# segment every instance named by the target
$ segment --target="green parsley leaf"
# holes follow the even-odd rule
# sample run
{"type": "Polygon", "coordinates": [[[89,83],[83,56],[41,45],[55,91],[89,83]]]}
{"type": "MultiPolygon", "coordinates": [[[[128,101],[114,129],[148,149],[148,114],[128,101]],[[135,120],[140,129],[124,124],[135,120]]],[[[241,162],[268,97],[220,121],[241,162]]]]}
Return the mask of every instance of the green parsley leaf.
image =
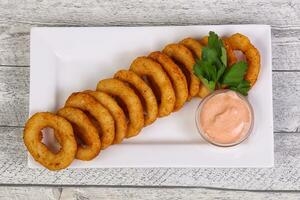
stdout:
{"type": "Polygon", "coordinates": [[[207,47],[203,47],[202,50],[202,60],[205,61],[209,62],[211,64],[215,62],[215,60],[219,59],[218,58],[218,55],[216,50],[212,48],[207,47]]]}
{"type": "Polygon", "coordinates": [[[194,74],[197,76],[204,76],[204,71],[202,67],[201,68],[199,60],[196,60],[196,62],[194,66],[193,67],[194,74]]]}
{"type": "Polygon", "coordinates": [[[214,81],[209,81],[208,84],[208,88],[211,90],[209,91],[214,91],[216,86],[216,82],[214,81]]]}
{"type": "Polygon", "coordinates": [[[217,81],[219,81],[223,75],[226,70],[226,66],[222,65],[218,68],[217,75],[217,81]]]}
{"type": "Polygon", "coordinates": [[[250,91],[250,85],[249,81],[245,80],[243,80],[235,87],[236,86],[231,86],[230,89],[238,92],[245,96],[249,95],[248,94],[249,89],[250,91]]]}
{"type": "Polygon", "coordinates": [[[221,57],[220,58],[224,66],[227,67],[227,54],[226,50],[222,45],[221,50],[221,57]]]}
{"type": "Polygon", "coordinates": [[[216,51],[219,58],[221,55],[221,47],[223,46],[222,42],[219,38],[217,34],[211,31],[209,33],[208,42],[208,46],[216,51]]]}
{"type": "Polygon", "coordinates": [[[200,60],[197,60],[196,63],[193,68],[194,72],[206,87],[207,87],[212,91],[215,89],[217,73],[217,70],[215,66],[210,64],[209,62],[200,60]]]}
{"type": "Polygon", "coordinates": [[[194,73],[201,81],[204,85],[212,91],[223,86],[227,86],[229,89],[234,90],[244,95],[247,95],[250,88],[250,85],[248,81],[244,80],[244,76],[246,72],[248,67],[246,62],[242,61],[236,63],[229,68],[227,66],[227,53],[223,43],[222,39],[220,39],[216,33],[210,31],[208,39],[208,45],[202,48],[202,55],[201,60],[197,59],[195,64],[193,67],[194,73]]]}
{"type": "Polygon", "coordinates": [[[223,77],[222,83],[231,86],[237,86],[244,78],[244,76],[246,72],[248,67],[246,62],[244,61],[240,61],[232,65],[232,67],[228,69],[225,73],[223,77]]]}

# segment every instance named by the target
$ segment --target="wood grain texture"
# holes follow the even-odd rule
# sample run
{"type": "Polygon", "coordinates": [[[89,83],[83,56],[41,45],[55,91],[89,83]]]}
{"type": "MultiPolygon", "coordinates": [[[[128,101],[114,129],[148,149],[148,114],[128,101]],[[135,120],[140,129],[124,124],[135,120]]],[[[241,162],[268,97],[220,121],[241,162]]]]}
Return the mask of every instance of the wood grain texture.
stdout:
{"type": "MultiPolygon", "coordinates": [[[[21,67],[0,67],[0,125],[13,126],[23,126],[28,116],[29,92],[29,68],[21,67]]],[[[274,113],[274,128],[275,132],[299,132],[300,122],[300,109],[299,105],[300,99],[300,80],[298,77],[300,76],[300,72],[273,72],[273,95],[274,103],[273,101],[274,113]]]]}
{"type": "Polygon", "coordinates": [[[2,187],[4,186],[0,187],[0,199],[3,200],[56,200],[60,199],[61,191],[63,191],[59,188],[53,188],[47,187],[49,188],[35,187],[2,187]]]}
{"type": "Polygon", "coordinates": [[[155,199],[160,200],[170,200],[193,199],[211,199],[234,200],[252,200],[261,199],[268,200],[285,199],[294,200],[299,199],[300,193],[294,193],[272,192],[256,192],[234,191],[222,190],[202,189],[189,189],[167,188],[63,188],[61,196],[61,199],[70,200],[77,200],[81,199],[88,200],[100,199],[119,200],[127,199],[136,200],[151,200],[155,199]]]}
{"type": "Polygon", "coordinates": [[[255,190],[300,190],[300,134],[296,133],[275,133],[275,167],[262,169],[256,168],[230,168],[226,169],[216,168],[118,168],[104,169],[69,169],[57,172],[51,172],[45,169],[29,169],[27,166],[27,152],[23,144],[22,137],[22,128],[1,127],[0,130],[0,136],[2,140],[0,147],[0,184],[42,184],[85,185],[128,185],[133,186],[137,185],[142,186],[205,186],[210,187],[255,190]]]}
{"type": "MultiPolygon", "coordinates": [[[[16,0],[2,0],[0,4],[0,134],[2,141],[0,145],[0,184],[46,184],[87,185],[174,186],[200,186],[254,190],[300,190],[300,109],[299,105],[300,99],[300,32],[300,2],[296,0],[249,1],[233,0],[205,0],[200,2],[196,0],[172,0],[163,1],[159,0],[141,1],[128,0],[124,1],[97,0],[81,2],[73,0],[58,1],[34,0],[26,0],[21,2],[16,0]],[[273,81],[275,144],[275,167],[267,169],[209,169],[205,168],[177,169],[164,168],[136,169],[84,169],[66,170],[59,172],[50,172],[44,169],[29,169],[26,162],[27,154],[22,141],[22,127],[27,117],[28,109],[29,83],[29,36],[30,28],[36,26],[118,26],[161,25],[218,24],[250,24],[268,24],[272,25],[273,81]]],[[[220,190],[152,188],[64,188],[62,196],[68,199],[93,199],[97,197],[104,199],[122,199],[126,198],[141,199],[149,199],[165,197],[170,199],[190,198],[200,199],[205,197],[225,199],[285,199],[299,199],[299,193],[263,192],[236,192],[220,190]]],[[[20,188],[2,187],[0,191],[0,199],[31,199],[59,199],[60,189],[33,187],[20,188]]]]}
{"type": "Polygon", "coordinates": [[[173,1],[160,1],[156,0],[146,1],[136,1],[132,0],[126,1],[92,1],[79,3],[73,0],[68,0],[63,2],[57,1],[28,0],[24,3],[20,3],[15,0],[1,2],[0,23],[0,65],[29,65],[29,36],[30,28],[34,26],[121,26],[152,25],[178,25],[201,24],[247,24],[251,23],[268,24],[272,25],[273,52],[274,68],[279,70],[294,69],[299,69],[300,53],[300,15],[299,13],[300,5],[299,1],[276,1],[266,2],[257,0],[249,2],[218,0],[205,0],[200,3],[196,0],[186,1],[181,0],[173,1]],[[49,13],[49,9],[56,11],[49,13]]]}
{"type": "MultiPolygon", "coordinates": [[[[29,40],[29,34],[31,25],[25,24],[19,24],[7,22],[0,22],[0,66],[3,65],[15,66],[13,65],[22,66],[26,65],[28,66],[30,61],[29,58],[30,51],[29,46],[30,41],[29,40]]],[[[2,6],[0,2],[0,7],[2,6]]]]}
{"type": "Polygon", "coordinates": [[[125,25],[134,24],[193,24],[218,24],[223,22],[240,24],[251,23],[260,23],[276,25],[300,25],[300,17],[299,15],[300,5],[299,1],[295,0],[280,1],[278,0],[264,1],[254,0],[256,1],[226,0],[204,0],[200,2],[196,0],[178,0],[174,1],[170,0],[163,1],[159,0],[144,1],[126,0],[128,1],[106,0],[96,0],[81,2],[73,0],[58,1],[34,0],[27,0],[20,4],[18,0],[2,1],[0,19],[24,23],[46,24],[65,25],[80,25],[93,26],[117,24],[125,25]]]}
{"type": "Polygon", "coordinates": [[[23,126],[25,121],[28,116],[29,98],[29,68],[19,67],[0,67],[0,125],[9,126],[23,126]]]}
{"type": "Polygon", "coordinates": [[[294,192],[278,192],[266,191],[262,192],[254,191],[243,191],[221,190],[198,188],[127,188],[125,187],[117,188],[81,187],[65,187],[61,188],[55,187],[34,187],[30,186],[24,187],[16,186],[2,187],[0,189],[0,199],[3,200],[72,200],[94,200],[98,199],[111,200],[121,200],[125,199],[136,200],[151,200],[155,199],[160,200],[200,199],[241,200],[239,199],[248,200],[262,199],[267,200],[282,200],[280,199],[298,200],[300,193],[294,192]]]}
{"type": "MultiPolygon", "coordinates": [[[[29,40],[30,28],[34,26],[39,26],[34,24],[10,23],[4,23],[0,21],[0,65],[19,66],[29,66],[29,40]]],[[[272,37],[273,69],[278,70],[300,70],[298,63],[300,62],[300,26],[285,26],[281,27],[277,26],[272,26],[272,37]]],[[[38,25],[41,26],[52,26],[47,24],[38,25]]],[[[81,24],[82,27],[86,24],[81,24]]]]}

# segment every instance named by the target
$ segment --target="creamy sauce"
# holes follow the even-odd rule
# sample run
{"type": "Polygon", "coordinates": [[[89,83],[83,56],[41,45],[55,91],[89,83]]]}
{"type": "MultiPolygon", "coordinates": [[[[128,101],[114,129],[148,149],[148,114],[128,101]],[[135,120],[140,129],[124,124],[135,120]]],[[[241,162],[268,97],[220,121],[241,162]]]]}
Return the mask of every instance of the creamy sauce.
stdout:
{"type": "Polygon", "coordinates": [[[235,92],[231,91],[227,91],[227,92],[214,95],[203,104],[200,112],[199,123],[203,132],[207,139],[214,143],[221,144],[230,144],[235,143],[240,141],[247,136],[248,132],[251,127],[252,117],[250,108],[246,101],[239,97],[235,92]]]}

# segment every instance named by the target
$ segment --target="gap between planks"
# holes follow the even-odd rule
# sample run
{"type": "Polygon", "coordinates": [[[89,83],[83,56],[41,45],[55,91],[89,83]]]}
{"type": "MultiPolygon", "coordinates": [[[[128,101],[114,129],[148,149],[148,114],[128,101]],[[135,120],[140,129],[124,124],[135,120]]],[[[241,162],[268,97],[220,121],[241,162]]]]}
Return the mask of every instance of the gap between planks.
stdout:
{"type": "Polygon", "coordinates": [[[62,189],[67,188],[74,188],[78,187],[83,188],[105,188],[126,189],[176,189],[200,189],[213,190],[232,191],[253,192],[257,192],[262,193],[266,192],[283,193],[299,193],[299,190],[258,190],[252,189],[254,190],[248,189],[239,189],[225,188],[217,187],[197,186],[179,186],[165,185],[159,186],[145,185],[141,186],[137,185],[136,186],[132,185],[78,185],[50,184],[0,184],[0,187],[37,187],[54,188],[58,188],[62,189]]]}

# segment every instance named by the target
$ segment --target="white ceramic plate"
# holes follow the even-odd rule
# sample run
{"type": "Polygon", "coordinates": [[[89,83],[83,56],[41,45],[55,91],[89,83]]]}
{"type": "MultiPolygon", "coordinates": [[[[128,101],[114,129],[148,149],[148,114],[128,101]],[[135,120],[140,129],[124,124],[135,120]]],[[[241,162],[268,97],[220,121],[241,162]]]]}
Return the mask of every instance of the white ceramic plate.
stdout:
{"type": "MultiPolygon", "coordinates": [[[[225,148],[214,146],[204,141],[197,132],[195,121],[195,111],[201,99],[195,98],[189,102],[178,112],[174,113],[167,117],[158,119],[154,124],[143,129],[137,137],[125,140],[121,145],[114,145],[101,152],[97,158],[88,162],[75,160],[69,168],[138,167],[272,167],[274,162],[273,135],[272,90],[271,33],[269,25],[218,25],[216,26],[171,26],[149,27],[111,27],[79,28],[35,28],[31,29],[30,86],[30,115],[39,111],[54,111],[63,106],[66,99],[72,92],[95,88],[98,81],[112,76],[117,70],[129,67],[131,63],[137,56],[146,55],[155,50],[160,50],[167,44],[177,42],[186,37],[200,38],[205,35],[211,30],[222,36],[228,36],[234,33],[239,32],[248,36],[261,53],[261,69],[258,81],[249,94],[249,100],[253,106],[255,115],[255,123],[253,132],[248,139],[239,145],[225,148]]],[[[35,167],[40,166],[29,155],[29,167],[35,167]]]]}

